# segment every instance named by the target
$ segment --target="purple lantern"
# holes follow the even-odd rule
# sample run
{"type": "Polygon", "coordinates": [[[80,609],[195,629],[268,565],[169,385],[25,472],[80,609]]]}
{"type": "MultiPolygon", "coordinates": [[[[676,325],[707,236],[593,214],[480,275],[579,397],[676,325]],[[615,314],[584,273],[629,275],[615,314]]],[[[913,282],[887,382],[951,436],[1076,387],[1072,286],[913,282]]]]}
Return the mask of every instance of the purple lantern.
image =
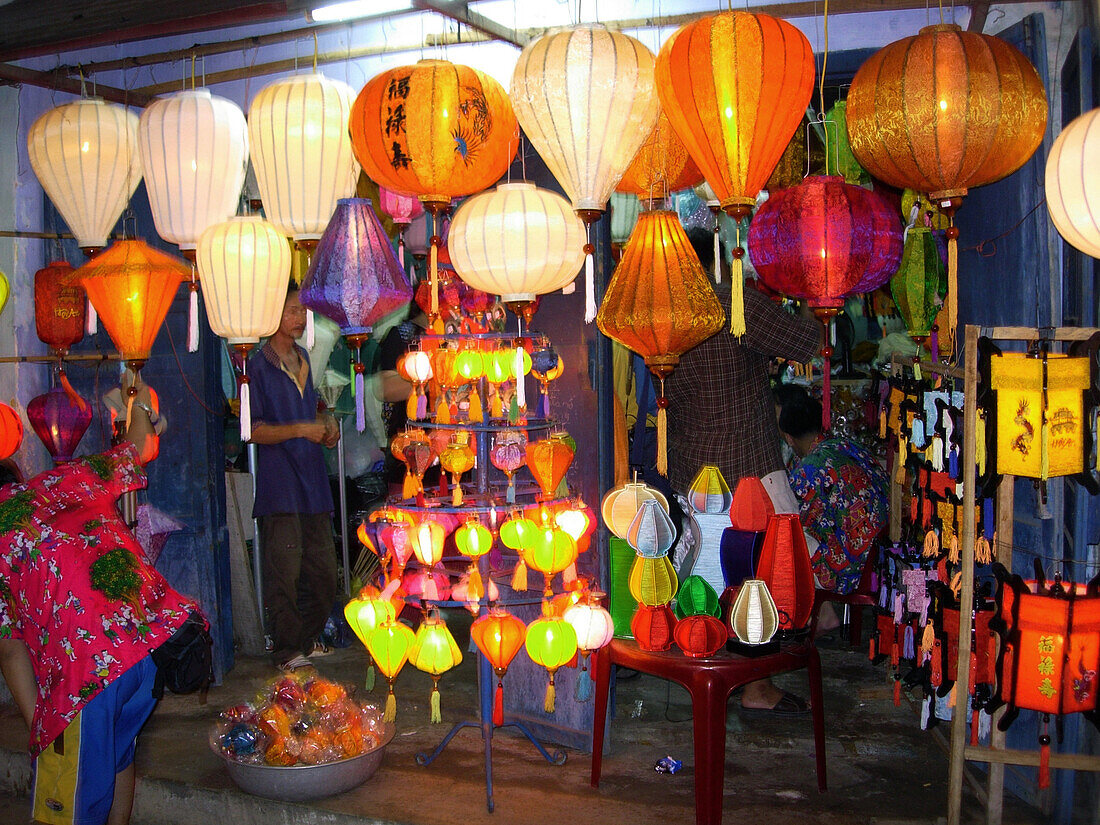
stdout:
{"type": "Polygon", "coordinates": [[[49,451],[55,463],[69,462],[91,421],[92,413],[90,404],[75,392],[62,374],[62,381],[46,393],[31,400],[26,407],[27,415],[33,429],[49,451]]]}
{"type": "Polygon", "coordinates": [[[301,304],[337,322],[355,354],[356,426],[360,432],[366,427],[362,393],[364,369],[358,349],[368,337],[374,323],[412,301],[412,289],[387,236],[368,199],[349,198],[340,200],[318,244],[299,293],[301,304]]]}

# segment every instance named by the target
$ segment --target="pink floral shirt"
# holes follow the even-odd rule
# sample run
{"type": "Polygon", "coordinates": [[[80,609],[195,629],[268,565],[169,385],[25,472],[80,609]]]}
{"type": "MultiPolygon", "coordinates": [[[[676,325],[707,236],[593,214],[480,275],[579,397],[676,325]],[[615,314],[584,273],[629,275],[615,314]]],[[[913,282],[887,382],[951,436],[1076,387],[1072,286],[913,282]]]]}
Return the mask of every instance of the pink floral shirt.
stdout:
{"type": "Polygon", "coordinates": [[[109,684],[172,635],[196,605],[173,590],[153,567],[146,563],[139,545],[114,506],[120,494],[146,486],[146,477],[132,445],[126,443],[106,453],[63,464],[28,481],[0,489],[0,638],[22,639],[29,649],[39,689],[30,739],[31,756],[35,756],[60,734],[83,706],[109,684]],[[122,567],[122,576],[110,574],[122,567]]]}

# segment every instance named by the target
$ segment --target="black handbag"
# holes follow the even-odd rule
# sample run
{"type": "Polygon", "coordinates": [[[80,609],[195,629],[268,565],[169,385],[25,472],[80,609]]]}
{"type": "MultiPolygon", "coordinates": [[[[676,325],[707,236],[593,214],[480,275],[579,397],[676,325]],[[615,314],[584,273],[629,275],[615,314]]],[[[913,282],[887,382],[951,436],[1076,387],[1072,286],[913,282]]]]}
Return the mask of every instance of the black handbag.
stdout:
{"type": "Polygon", "coordinates": [[[192,611],[185,622],[174,634],[151,653],[152,659],[158,668],[152,694],[158,699],[162,698],[165,688],[174,693],[185,694],[204,689],[213,682],[212,651],[213,641],[208,629],[208,624],[200,613],[192,611]]]}

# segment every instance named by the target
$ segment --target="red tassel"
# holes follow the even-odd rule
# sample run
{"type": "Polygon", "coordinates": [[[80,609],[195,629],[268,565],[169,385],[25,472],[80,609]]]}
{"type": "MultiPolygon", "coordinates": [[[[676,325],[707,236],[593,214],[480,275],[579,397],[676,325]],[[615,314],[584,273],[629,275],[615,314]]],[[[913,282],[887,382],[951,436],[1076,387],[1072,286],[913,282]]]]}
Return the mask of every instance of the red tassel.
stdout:
{"type": "Polygon", "coordinates": [[[877,634],[872,634],[869,642],[868,657],[871,662],[876,658],[877,652],[877,634]]]}
{"type": "Polygon", "coordinates": [[[979,745],[979,730],[980,710],[972,706],[971,709],[971,730],[970,743],[973,747],[979,745]]]}
{"type": "Polygon", "coordinates": [[[498,684],[495,691],[493,709],[493,724],[498,727],[504,725],[503,712],[503,691],[502,680],[498,680],[498,684]]]}
{"type": "Polygon", "coordinates": [[[893,700],[895,707],[900,707],[901,702],[900,699],[900,686],[901,682],[899,674],[895,674],[894,681],[893,700]]]}
{"type": "Polygon", "coordinates": [[[1049,716],[1044,713],[1043,720],[1043,733],[1039,736],[1040,750],[1040,756],[1038,778],[1038,786],[1041,791],[1048,788],[1050,784],[1050,767],[1049,763],[1051,738],[1049,734],[1049,716]]]}

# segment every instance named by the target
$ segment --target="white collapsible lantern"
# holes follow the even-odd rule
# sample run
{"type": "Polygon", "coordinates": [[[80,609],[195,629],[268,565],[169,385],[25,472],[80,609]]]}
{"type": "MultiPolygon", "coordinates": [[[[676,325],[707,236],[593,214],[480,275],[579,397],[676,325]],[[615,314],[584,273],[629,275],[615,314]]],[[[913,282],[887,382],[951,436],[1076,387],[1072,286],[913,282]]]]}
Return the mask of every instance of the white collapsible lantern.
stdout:
{"type": "Polygon", "coordinates": [[[84,99],[51,109],[36,120],[28,131],[27,145],[30,164],[41,185],[86,253],[106,247],[109,235],[141,178],[141,163],[137,146],[138,117],[123,106],[96,99],[84,99]]]}
{"type": "Polygon", "coordinates": [[[1077,249],[1095,258],[1100,258],[1100,107],[1075,118],[1056,138],[1047,159],[1045,175],[1046,203],[1053,223],[1064,239],[1077,249]]]}
{"type": "Polygon", "coordinates": [[[743,582],[731,608],[729,620],[729,625],[734,635],[740,642],[750,645],[759,645],[768,643],[778,630],[779,616],[775,603],[765,582],[759,579],[749,579],[743,582]]]}
{"type": "Polygon", "coordinates": [[[339,199],[353,197],[360,169],[354,155],[347,125],[355,92],[346,84],[315,73],[279,80],[262,89],[251,104],[248,115],[249,149],[267,219],[281,232],[297,241],[314,241],[319,239],[333,212],[339,199]]]}

